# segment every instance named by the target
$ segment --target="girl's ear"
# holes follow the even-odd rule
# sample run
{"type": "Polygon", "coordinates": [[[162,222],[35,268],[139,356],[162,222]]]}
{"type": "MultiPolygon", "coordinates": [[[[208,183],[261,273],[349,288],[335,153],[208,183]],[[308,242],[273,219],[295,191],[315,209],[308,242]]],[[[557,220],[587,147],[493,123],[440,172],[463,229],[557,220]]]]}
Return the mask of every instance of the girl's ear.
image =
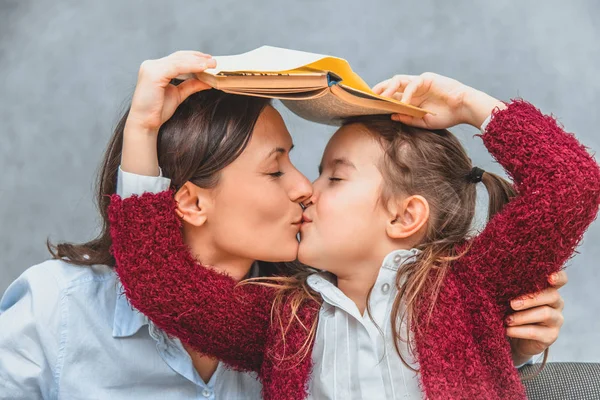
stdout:
{"type": "Polygon", "coordinates": [[[386,223],[386,231],[389,237],[393,239],[406,239],[411,238],[416,239],[416,235],[420,233],[424,233],[429,217],[430,211],[428,202],[423,196],[417,195],[412,195],[398,202],[392,201],[389,207],[391,214],[390,220],[386,223]]]}
{"type": "Polygon", "coordinates": [[[208,191],[199,187],[188,181],[177,191],[174,198],[177,204],[176,213],[183,221],[191,225],[199,227],[206,223],[212,201],[208,191]]]}

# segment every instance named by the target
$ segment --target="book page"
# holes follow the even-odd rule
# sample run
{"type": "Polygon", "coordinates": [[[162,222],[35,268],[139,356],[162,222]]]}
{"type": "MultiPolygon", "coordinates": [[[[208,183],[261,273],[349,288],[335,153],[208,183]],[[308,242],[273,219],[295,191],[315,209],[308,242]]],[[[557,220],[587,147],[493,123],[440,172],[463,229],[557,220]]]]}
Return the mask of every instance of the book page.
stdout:
{"type": "Polygon", "coordinates": [[[300,51],[268,46],[263,46],[259,48],[242,54],[229,56],[217,56],[213,57],[217,63],[217,67],[213,69],[207,69],[206,72],[212,74],[217,74],[223,71],[236,72],[234,71],[261,72],[280,72],[292,70],[303,67],[329,56],[319,54],[300,51]]]}
{"type": "Polygon", "coordinates": [[[291,98],[284,99],[279,97],[284,105],[293,112],[299,116],[305,119],[316,122],[331,125],[340,125],[345,118],[356,116],[371,115],[377,115],[399,113],[421,117],[427,113],[427,111],[416,107],[400,103],[399,104],[363,97],[359,97],[335,85],[327,89],[322,95],[309,99],[295,98],[291,98]]]}
{"type": "Polygon", "coordinates": [[[281,100],[284,105],[293,112],[300,117],[314,122],[332,125],[340,125],[344,118],[363,115],[391,114],[390,111],[375,108],[371,108],[349,103],[337,97],[328,89],[325,95],[308,100],[304,99],[285,100],[281,100]]]}

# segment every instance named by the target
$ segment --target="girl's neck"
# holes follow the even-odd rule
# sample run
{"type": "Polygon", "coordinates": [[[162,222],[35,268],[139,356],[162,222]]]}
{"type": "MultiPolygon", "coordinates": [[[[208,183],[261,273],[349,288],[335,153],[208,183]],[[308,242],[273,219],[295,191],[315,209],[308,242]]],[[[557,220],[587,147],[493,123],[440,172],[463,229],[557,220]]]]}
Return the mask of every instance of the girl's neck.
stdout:
{"type": "Polygon", "coordinates": [[[362,316],[366,308],[371,287],[375,284],[379,271],[372,268],[368,269],[364,267],[364,270],[354,275],[339,277],[337,279],[337,287],[349,298],[354,302],[362,316]]]}
{"type": "Polygon", "coordinates": [[[371,259],[356,263],[351,265],[345,264],[343,271],[353,271],[349,273],[342,273],[337,275],[337,287],[349,298],[355,303],[362,316],[363,316],[368,303],[370,290],[374,286],[379,275],[382,264],[386,257],[395,250],[400,250],[397,248],[386,248],[379,253],[381,253],[371,259]]]}

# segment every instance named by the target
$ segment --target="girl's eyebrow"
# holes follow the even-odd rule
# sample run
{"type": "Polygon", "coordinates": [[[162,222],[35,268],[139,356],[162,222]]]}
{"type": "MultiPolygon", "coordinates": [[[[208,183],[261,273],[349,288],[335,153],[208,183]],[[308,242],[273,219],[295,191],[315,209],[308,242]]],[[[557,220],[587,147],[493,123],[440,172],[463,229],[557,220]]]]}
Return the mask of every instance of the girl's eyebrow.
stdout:
{"type": "MultiPolygon", "coordinates": [[[[341,165],[350,167],[356,170],[356,166],[348,159],[344,157],[339,157],[341,158],[336,158],[332,160],[327,163],[329,166],[334,166],[341,165]]],[[[321,174],[323,169],[323,167],[321,163],[318,167],[319,171],[319,174],[321,174]]]]}

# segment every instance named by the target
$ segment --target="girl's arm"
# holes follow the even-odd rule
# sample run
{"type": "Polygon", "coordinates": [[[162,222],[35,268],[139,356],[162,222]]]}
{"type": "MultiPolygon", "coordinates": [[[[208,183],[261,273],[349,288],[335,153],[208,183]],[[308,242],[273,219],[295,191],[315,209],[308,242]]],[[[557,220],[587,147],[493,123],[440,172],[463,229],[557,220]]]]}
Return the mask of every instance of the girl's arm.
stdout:
{"type": "Polygon", "coordinates": [[[195,52],[178,52],[162,59],[143,62],[124,131],[122,163],[119,173],[118,193],[111,198],[109,213],[113,243],[113,253],[117,263],[116,269],[131,304],[151,319],[158,327],[175,336],[201,353],[217,357],[238,369],[258,371],[261,367],[265,343],[265,333],[270,322],[271,290],[262,286],[248,285],[238,288],[232,278],[200,265],[192,256],[184,242],[180,230],[181,224],[175,213],[176,205],[167,179],[158,177],[157,137],[160,126],[171,117],[178,105],[190,95],[208,87],[193,78],[177,86],[170,85],[171,79],[182,74],[197,73],[215,65],[211,57],[195,52]]]}
{"type": "Polygon", "coordinates": [[[401,101],[433,111],[422,118],[399,115],[391,117],[407,124],[427,129],[444,129],[464,122],[478,128],[494,113],[482,137],[485,145],[493,156],[506,170],[513,180],[519,195],[489,222],[482,233],[472,241],[472,247],[468,254],[457,262],[453,269],[468,281],[475,280],[493,289],[501,303],[506,304],[512,299],[525,293],[535,293],[549,286],[547,279],[550,274],[559,270],[565,261],[570,257],[585,231],[597,214],[600,194],[600,174],[598,164],[573,135],[565,132],[552,117],[544,115],[531,104],[518,100],[507,105],[488,95],[467,86],[455,80],[431,73],[425,73],[419,76],[398,75],[375,86],[374,91],[385,96],[401,94],[401,101]],[[471,269],[461,272],[460,267],[471,269]]]}
{"type": "MultiPolygon", "coordinates": [[[[535,292],[548,287],[547,279],[549,275],[560,270],[565,261],[572,255],[584,232],[596,216],[600,199],[600,173],[598,165],[593,158],[572,134],[566,133],[553,117],[544,115],[532,105],[521,100],[516,100],[507,105],[505,110],[495,110],[482,138],[485,146],[513,179],[518,195],[489,221],[483,232],[474,239],[469,254],[458,264],[471,267],[468,275],[482,283],[491,284],[501,304],[506,304],[512,299],[525,293],[535,292]]],[[[476,104],[470,107],[472,115],[482,115],[480,107],[476,104]]]]}

